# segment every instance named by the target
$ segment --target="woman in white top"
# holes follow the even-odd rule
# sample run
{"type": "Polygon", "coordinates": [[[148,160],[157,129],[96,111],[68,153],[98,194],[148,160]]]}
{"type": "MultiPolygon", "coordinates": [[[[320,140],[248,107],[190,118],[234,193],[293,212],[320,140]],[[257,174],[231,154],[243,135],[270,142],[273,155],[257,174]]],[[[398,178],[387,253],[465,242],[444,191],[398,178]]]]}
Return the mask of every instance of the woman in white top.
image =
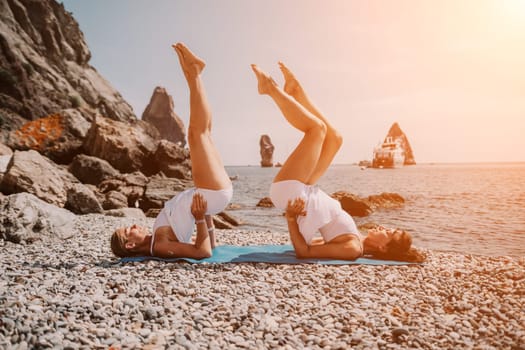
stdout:
{"type": "Polygon", "coordinates": [[[315,185],[320,177],[325,173],[342,144],[342,137],[312,103],[295,77],[283,63],[278,62],[286,83],[282,90],[273,79],[255,65],[251,65],[258,81],[258,93],[269,95],[277,105],[288,122],[295,128],[304,133],[302,140],[288,158],[274,179],[270,189],[270,196],[275,206],[284,210],[292,243],[298,258],[324,258],[353,260],[363,255],[369,255],[385,259],[412,260],[407,254],[411,247],[411,236],[402,230],[388,230],[380,229],[370,230],[365,238],[361,236],[351,216],[342,209],[339,202],[329,196],[315,185]],[[317,232],[321,233],[322,239],[314,239],[317,232]]]}
{"type": "Polygon", "coordinates": [[[192,168],[192,176],[195,187],[179,194],[165,204],[158,216],[151,232],[145,227],[134,225],[117,229],[111,239],[111,247],[114,254],[120,257],[149,255],[168,258],[177,257],[186,257],[199,259],[211,256],[215,241],[211,216],[223,210],[228,204],[231,199],[233,191],[231,182],[225,170],[220,156],[213,143],[211,135],[211,112],[207,101],[204,87],[200,75],[205,66],[205,62],[196,56],[181,42],[173,46],[179,58],[180,64],[186,78],[190,92],[190,118],[188,130],[188,139],[192,168]],[[196,239],[191,239],[196,226],[196,239]]]}

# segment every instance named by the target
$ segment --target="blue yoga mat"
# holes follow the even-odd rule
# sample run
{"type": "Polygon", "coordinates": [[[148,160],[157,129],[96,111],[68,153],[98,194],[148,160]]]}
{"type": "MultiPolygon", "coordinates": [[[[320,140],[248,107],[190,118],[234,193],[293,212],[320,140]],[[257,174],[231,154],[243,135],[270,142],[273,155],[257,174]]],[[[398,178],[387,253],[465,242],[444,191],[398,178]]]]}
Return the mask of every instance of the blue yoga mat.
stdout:
{"type": "Polygon", "coordinates": [[[323,259],[297,259],[294,251],[292,245],[263,245],[241,246],[224,245],[215,247],[212,257],[200,260],[188,258],[162,258],[147,256],[122,258],[119,262],[138,262],[148,260],[155,260],[169,262],[185,261],[193,263],[237,263],[256,262],[280,264],[312,264],[335,265],[363,264],[366,265],[407,265],[413,263],[395,261],[379,260],[364,258],[360,258],[354,261],[323,259]]]}

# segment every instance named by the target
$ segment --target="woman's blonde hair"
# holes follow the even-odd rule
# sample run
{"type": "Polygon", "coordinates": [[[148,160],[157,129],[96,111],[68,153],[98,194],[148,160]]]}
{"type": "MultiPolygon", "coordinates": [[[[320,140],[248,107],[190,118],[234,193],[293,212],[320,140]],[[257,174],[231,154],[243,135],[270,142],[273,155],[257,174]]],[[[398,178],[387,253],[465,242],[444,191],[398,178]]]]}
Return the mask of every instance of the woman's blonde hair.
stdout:
{"type": "Polygon", "coordinates": [[[125,243],[124,239],[120,236],[118,234],[116,229],[112,234],[111,239],[111,249],[114,254],[118,257],[128,257],[133,256],[132,252],[131,252],[126,248],[125,247],[125,243]]]}

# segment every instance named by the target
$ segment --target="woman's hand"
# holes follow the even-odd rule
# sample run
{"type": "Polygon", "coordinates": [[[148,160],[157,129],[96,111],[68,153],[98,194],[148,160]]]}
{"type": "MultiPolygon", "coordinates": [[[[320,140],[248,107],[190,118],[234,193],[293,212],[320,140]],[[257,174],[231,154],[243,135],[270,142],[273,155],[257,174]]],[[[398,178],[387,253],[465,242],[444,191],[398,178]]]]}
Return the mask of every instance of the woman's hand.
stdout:
{"type": "Polygon", "coordinates": [[[305,216],[306,214],[305,207],[305,203],[303,199],[299,197],[293,200],[288,200],[288,202],[285,213],[287,219],[292,219],[296,220],[298,216],[305,216]]]}
{"type": "Polygon", "coordinates": [[[205,216],[205,214],[207,210],[207,202],[204,198],[201,193],[195,193],[193,197],[192,205],[191,208],[191,212],[195,219],[198,220],[203,220],[205,216]]]}

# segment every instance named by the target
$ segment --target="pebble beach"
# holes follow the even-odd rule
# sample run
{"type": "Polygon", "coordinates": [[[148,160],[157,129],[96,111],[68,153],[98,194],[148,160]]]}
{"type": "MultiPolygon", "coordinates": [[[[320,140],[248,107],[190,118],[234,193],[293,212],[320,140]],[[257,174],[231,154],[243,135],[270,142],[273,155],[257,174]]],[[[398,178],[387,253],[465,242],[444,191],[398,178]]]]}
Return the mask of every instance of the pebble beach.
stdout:
{"type": "MultiPolygon", "coordinates": [[[[427,263],[413,266],[317,265],[279,265],[259,263],[225,264],[168,263],[154,261],[120,264],[109,250],[109,235],[116,227],[133,223],[133,219],[91,214],[77,217],[75,236],[66,240],[48,239],[22,245],[0,240],[0,349],[7,349],[264,349],[268,348],[297,349],[525,349],[525,259],[520,256],[482,256],[427,250],[427,263]]],[[[289,244],[287,232],[238,230],[216,230],[219,244],[289,244]]],[[[143,219],[141,223],[150,227],[153,219],[143,219]]]]}

